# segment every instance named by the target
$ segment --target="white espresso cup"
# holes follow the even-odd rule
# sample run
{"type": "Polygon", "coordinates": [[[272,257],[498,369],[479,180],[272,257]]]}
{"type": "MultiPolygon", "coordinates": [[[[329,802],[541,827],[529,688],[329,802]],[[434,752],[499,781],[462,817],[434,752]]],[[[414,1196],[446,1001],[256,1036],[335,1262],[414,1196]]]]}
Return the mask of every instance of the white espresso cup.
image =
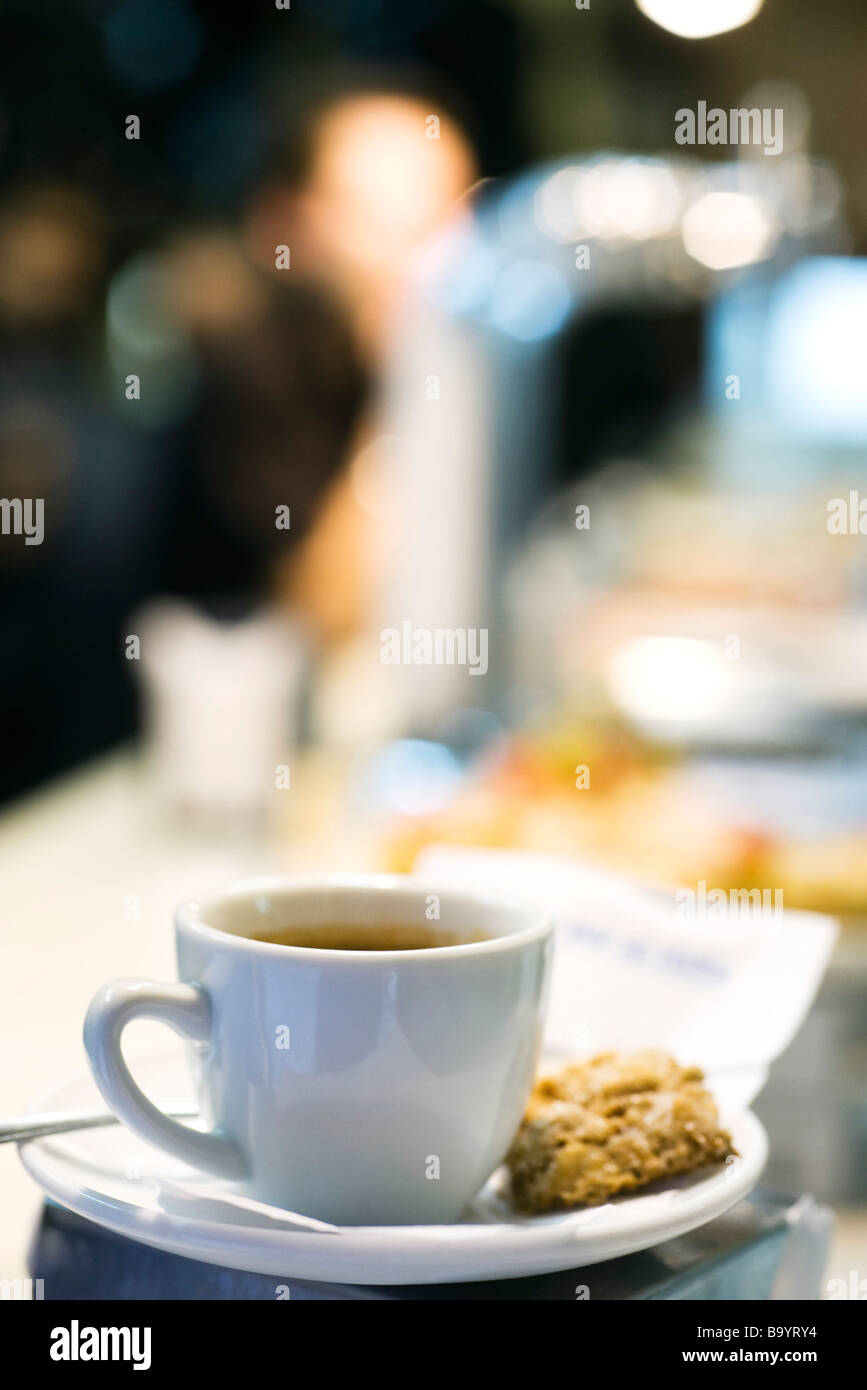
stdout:
{"type": "Polygon", "coordinates": [[[520,1122],[536,1069],[552,944],[552,923],[540,913],[472,894],[435,890],[398,875],[312,879],[271,878],[241,882],[213,900],[183,903],[175,915],[179,984],[125,978],[102,987],[90,1005],[83,1036],[96,1082],[112,1111],[140,1137],[209,1174],[236,1182],[255,1198],[343,1225],[454,1222],[503,1157],[520,1122]],[[138,1088],[121,1054],[124,1025],[139,1016],[162,1021],[188,1040],[206,1130],[194,1129],[162,1113],[138,1088]],[[338,923],[376,935],[393,927],[420,927],[444,943],[413,949],[338,949],[315,945],[316,933],[338,923]],[[304,945],[276,944],[254,938],[304,928],[304,945]]]}

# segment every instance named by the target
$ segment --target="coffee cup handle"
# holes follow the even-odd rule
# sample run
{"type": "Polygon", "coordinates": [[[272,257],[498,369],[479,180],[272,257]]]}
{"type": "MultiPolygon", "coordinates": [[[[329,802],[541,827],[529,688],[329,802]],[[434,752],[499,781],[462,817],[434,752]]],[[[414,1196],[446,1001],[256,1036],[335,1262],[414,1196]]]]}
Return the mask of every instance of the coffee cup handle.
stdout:
{"type": "Polygon", "coordinates": [[[210,1035],[211,1008],[206,992],[194,985],[183,983],[162,983],[141,979],[118,979],[102,987],[91,1001],[84,1024],[84,1043],[96,1084],[110,1109],[137,1135],[185,1162],[221,1178],[236,1179],[246,1175],[247,1163],[234,1143],[218,1131],[198,1131],[166,1115],[145,1096],[133,1078],[122,1055],[121,1041],[124,1028],[133,1018],[146,1018],[165,1023],[182,1037],[197,1042],[206,1042],[210,1035]]]}

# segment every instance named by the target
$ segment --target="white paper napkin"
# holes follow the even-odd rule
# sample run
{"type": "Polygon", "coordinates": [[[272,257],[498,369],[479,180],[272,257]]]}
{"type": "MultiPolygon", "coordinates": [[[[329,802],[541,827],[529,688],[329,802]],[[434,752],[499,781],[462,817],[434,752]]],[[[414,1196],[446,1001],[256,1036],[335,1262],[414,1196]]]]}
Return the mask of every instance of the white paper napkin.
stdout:
{"type": "Polygon", "coordinates": [[[685,916],[682,900],[581,863],[528,852],[433,846],[421,853],[414,874],[429,883],[509,898],[551,911],[557,921],[555,962],[545,1032],[545,1052],[551,1056],[576,1056],[606,1049],[633,1050],[655,1047],[671,1052],[681,1063],[701,1065],[722,1108],[748,1106],[764,1085],[770,1063],[786,1048],[806,1015],[826,967],[838,926],[829,916],[785,910],[764,920],[739,920],[736,912],[721,922],[706,915],[685,916]]]}

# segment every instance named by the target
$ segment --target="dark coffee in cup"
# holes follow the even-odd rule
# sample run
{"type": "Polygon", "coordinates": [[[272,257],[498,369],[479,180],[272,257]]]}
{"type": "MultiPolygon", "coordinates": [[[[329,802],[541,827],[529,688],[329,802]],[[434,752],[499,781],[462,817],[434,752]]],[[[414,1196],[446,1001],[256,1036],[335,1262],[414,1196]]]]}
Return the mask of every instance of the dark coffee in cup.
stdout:
{"type": "Polygon", "coordinates": [[[355,924],[338,922],[309,926],[295,925],[281,929],[271,929],[251,933],[249,938],[275,945],[344,951],[391,951],[427,949],[464,944],[492,939],[486,934],[470,931],[463,933],[431,925],[393,924],[355,924]]]}

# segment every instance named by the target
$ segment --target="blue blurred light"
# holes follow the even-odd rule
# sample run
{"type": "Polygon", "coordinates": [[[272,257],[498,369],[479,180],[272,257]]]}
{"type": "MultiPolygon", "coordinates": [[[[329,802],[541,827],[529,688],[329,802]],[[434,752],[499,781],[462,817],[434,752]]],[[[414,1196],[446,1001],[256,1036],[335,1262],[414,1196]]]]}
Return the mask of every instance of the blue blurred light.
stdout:
{"type": "Polygon", "coordinates": [[[203,47],[203,28],[197,16],[183,0],[126,0],[108,15],[104,24],[104,39],[108,60],[119,76],[130,85],[145,91],[159,91],[179,84],[195,69],[203,47]]]}
{"type": "Polygon", "coordinates": [[[497,328],[522,341],[532,341],[551,335],[561,328],[570,312],[572,297],[564,279],[554,267],[537,261],[522,260],[513,263],[498,274],[492,290],[490,304],[490,320],[497,328]]]}
{"type": "Polygon", "coordinates": [[[379,809],[394,814],[429,814],[442,808],[451,800],[463,776],[459,762],[451,751],[441,744],[422,740],[406,739],[390,742],[367,759],[359,774],[360,790],[363,800],[379,809]]]}
{"type": "Polygon", "coordinates": [[[497,263],[497,254],[475,236],[462,241],[446,270],[434,283],[430,291],[431,298],[447,313],[460,314],[476,309],[486,299],[494,279],[497,263]]]}
{"type": "Polygon", "coordinates": [[[794,268],[772,300],[765,357],[769,398],[773,409],[789,428],[814,440],[862,445],[867,439],[867,260],[842,257],[815,257],[794,268]]]}
{"type": "Polygon", "coordinates": [[[765,436],[813,446],[862,446],[867,440],[867,352],[864,329],[867,318],[867,259],[814,255],[775,279],[764,277],[741,284],[719,297],[710,316],[705,391],[717,414],[735,431],[760,431],[765,436]],[[721,389],[732,372],[744,383],[744,397],[735,410],[721,389]]]}
{"type": "Polygon", "coordinates": [[[191,407],[196,383],[196,364],[187,341],[166,315],[166,306],[171,290],[171,284],[156,257],[141,254],[118,269],[110,281],[106,304],[107,354],[119,400],[128,374],[138,375],[146,386],[133,411],[127,413],[141,429],[162,428],[184,418],[191,407]]]}

